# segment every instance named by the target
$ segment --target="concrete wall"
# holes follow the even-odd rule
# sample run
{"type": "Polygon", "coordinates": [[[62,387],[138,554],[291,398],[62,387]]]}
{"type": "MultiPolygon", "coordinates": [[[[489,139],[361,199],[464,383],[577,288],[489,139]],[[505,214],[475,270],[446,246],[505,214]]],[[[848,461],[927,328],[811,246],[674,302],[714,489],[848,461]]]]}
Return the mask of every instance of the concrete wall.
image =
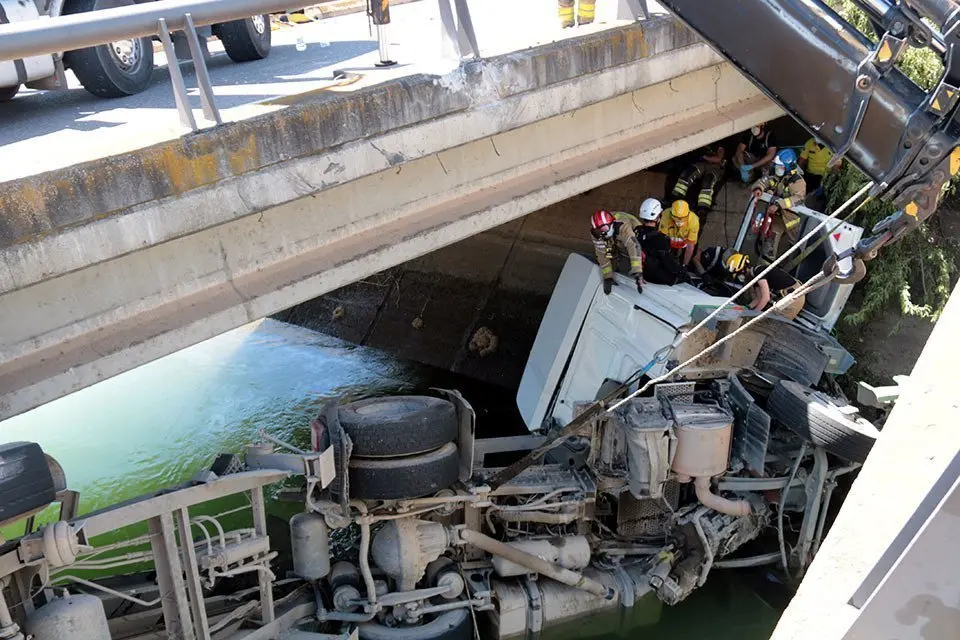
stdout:
{"type": "Polygon", "coordinates": [[[176,350],[335,289],[740,130],[781,113],[749,83],[671,20],[660,19],[473,64],[442,78],[422,76],[299,107],[203,133],[144,152],[0,187],[0,199],[16,203],[0,224],[0,418],[7,417],[176,350]]]}

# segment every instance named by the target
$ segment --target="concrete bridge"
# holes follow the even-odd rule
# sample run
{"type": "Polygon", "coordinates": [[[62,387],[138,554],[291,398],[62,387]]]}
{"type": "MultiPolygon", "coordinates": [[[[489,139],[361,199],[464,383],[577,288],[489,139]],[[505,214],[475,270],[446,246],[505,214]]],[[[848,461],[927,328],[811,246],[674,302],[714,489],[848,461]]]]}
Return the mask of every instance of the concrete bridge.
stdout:
{"type": "Polygon", "coordinates": [[[779,115],[781,111],[674,19],[663,15],[463,64],[444,74],[418,73],[354,90],[347,79],[339,86],[282,100],[282,109],[145,147],[0,183],[0,420],[154,359],[606,183],[779,115]]]}

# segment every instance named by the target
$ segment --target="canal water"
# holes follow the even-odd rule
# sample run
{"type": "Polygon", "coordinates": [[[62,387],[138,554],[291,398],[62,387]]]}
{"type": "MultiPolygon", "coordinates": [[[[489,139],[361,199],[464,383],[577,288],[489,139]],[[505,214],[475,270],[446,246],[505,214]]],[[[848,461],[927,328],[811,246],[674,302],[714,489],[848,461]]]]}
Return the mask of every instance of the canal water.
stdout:
{"type": "MultiPolygon", "coordinates": [[[[25,440],[34,441],[63,465],[70,487],[81,492],[81,514],[186,479],[210,463],[218,452],[241,452],[244,445],[255,440],[261,430],[289,441],[303,442],[308,438],[305,427],[325,401],[341,395],[353,399],[385,393],[415,393],[436,385],[458,389],[475,405],[483,435],[506,435],[523,429],[511,391],[455,377],[449,372],[398,360],[384,353],[273,320],[265,320],[228,333],[1,423],[0,443],[25,440]]],[[[638,612],[631,619],[618,616],[594,617],[546,636],[549,640],[635,638],[726,640],[761,640],[769,637],[785,603],[778,587],[762,573],[717,572],[713,573],[707,585],[679,606],[662,608],[658,613],[638,612]]],[[[270,508],[274,516],[284,510],[274,503],[270,508]]]]}

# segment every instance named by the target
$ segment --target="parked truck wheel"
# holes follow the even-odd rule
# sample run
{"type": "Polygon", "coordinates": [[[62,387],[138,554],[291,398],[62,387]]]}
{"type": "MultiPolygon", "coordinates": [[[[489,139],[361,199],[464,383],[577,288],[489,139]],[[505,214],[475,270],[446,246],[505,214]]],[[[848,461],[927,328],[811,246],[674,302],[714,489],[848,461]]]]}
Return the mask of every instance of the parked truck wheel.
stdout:
{"type": "Polygon", "coordinates": [[[772,417],[794,432],[827,451],[852,462],[861,463],[865,461],[879,434],[875,426],[857,414],[853,407],[843,407],[823,394],[791,381],[784,380],[777,383],[767,403],[767,409],[772,417]]]}
{"type": "Polygon", "coordinates": [[[10,87],[0,87],[0,102],[7,102],[11,100],[16,96],[20,88],[20,84],[10,87]]]}
{"type": "Polygon", "coordinates": [[[365,458],[351,457],[348,468],[350,497],[365,500],[379,500],[412,499],[433,494],[454,484],[459,479],[459,451],[454,443],[448,443],[433,451],[419,455],[390,458],[365,458]]]}
{"type": "Polygon", "coordinates": [[[469,609],[461,608],[442,613],[431,621],[417,626],[401,627],[390,627],[375,621],[364,623],[359,626],[359,637],[364,640],[471,640],[474,636],[474,631],[469,609]]]}
{"type": "Polygon", "coordinates": [[[221,41],[228,56],[235,62],[245,62],[263,59],[268,56],[272,45],[272,34],[269,15],[259,15],[254,17],[219,24],[214,26],[214,33],[221,41]]]}
{"type": "Polygon", "coordinates": [[[339,421],[345,432],[350,436],[353,446],[353,455],[364,457],[391,457],[418,454],[434,450],[457,439],[459,426],[454,405],[446,400],[425,396],[386,396],[367,399],[343,405],[339,410],[339,421]]]}
{"type": "MultiPolygon", "coordinates": [[[[153,48],[151,38],[146,37],[119,41],[64,53],[64,65],[72,70],[83,87],[93,95],[105,98],[117,98],[136,94],[145,90],[150,82],[154,67],[153,48]]],[[[75,14],[98,10],[134,5],[133,0],[71,0],[65,7],[64,14],[75,14]]]]}
{"type": "Polygon", "coordinates": [[[12,521],[43,508],[54,501],[57,487],[46,456],[38,444],[27,442],[15,442],[0,445],[0,524],[12,521]]]}

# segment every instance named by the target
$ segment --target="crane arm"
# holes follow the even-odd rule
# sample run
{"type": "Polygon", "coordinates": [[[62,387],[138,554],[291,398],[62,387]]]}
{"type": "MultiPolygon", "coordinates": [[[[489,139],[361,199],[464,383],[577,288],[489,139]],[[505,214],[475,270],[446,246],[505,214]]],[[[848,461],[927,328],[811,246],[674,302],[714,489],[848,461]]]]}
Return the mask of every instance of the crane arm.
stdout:
{"type": "Polygon", "coordinates": [[[812,134],[835,152],[835,159],[848,158],[876,184],[871,195],[892,201],[898,212],[875,226],[871,236],[833,262],[840,265],[840,279],[851,283],[864,275],[862,261],[872,259],[881,247],[897,240],[935,212],[944,184],[960,170],[960,115],[958,111],[960,85],[960,7],[951,0],[854,0],[869,18],[880,40],[875,44],[820,0],[660,0],[661,4],[689,26],[812,134]],[[945,70],[937,86],[926,93],[894,66],[908,46],[929,47],[943,58],[945,70]]]}

